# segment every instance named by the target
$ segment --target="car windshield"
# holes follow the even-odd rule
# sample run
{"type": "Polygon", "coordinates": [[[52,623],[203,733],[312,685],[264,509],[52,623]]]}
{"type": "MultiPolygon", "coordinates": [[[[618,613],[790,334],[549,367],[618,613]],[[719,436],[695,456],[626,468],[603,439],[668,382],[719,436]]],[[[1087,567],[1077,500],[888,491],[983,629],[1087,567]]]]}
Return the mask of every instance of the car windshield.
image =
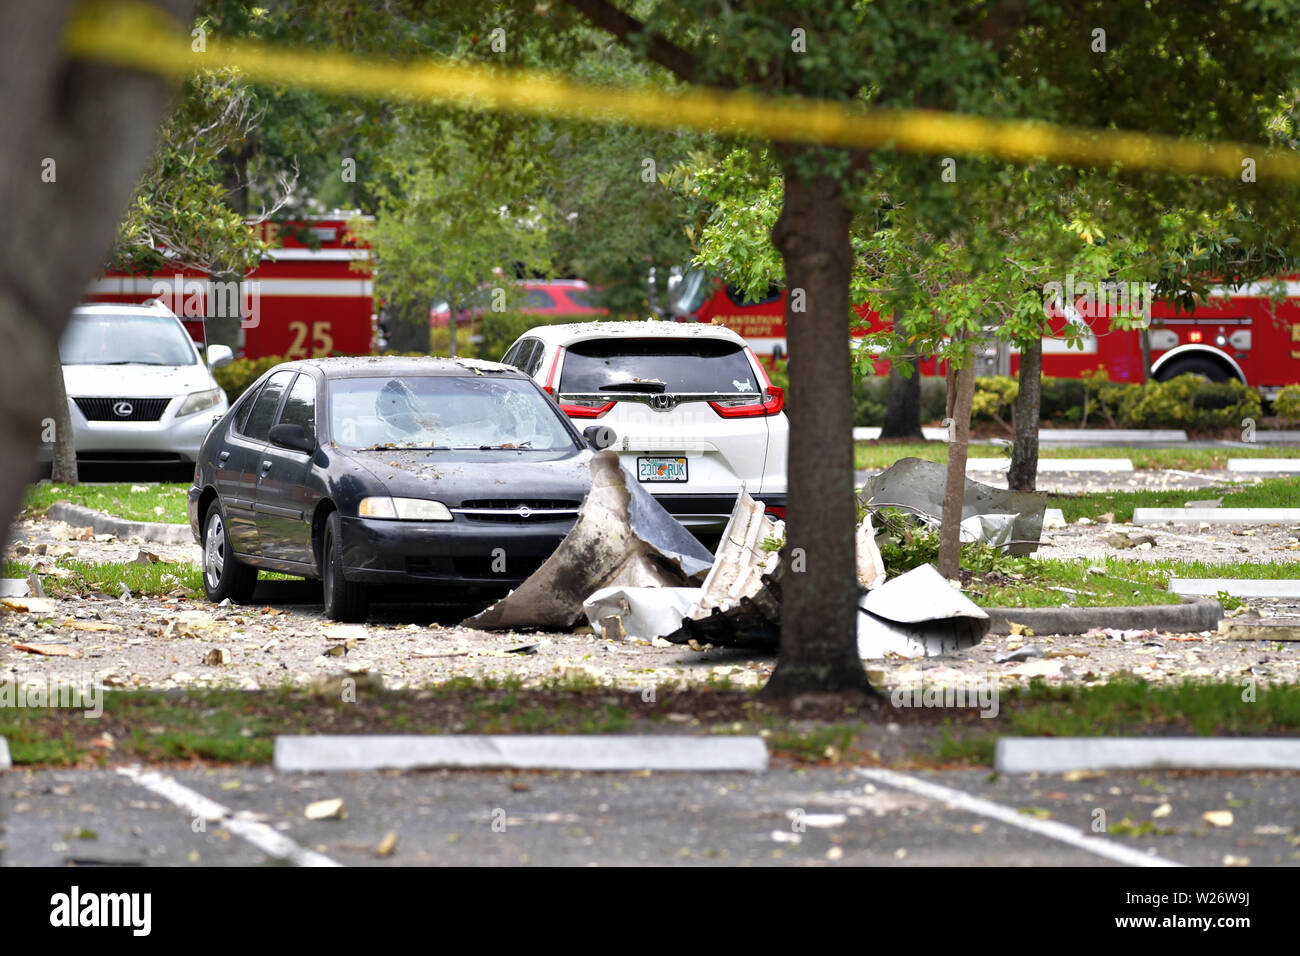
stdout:
{"type": "Polygon", "coordinates": [[[93,312],[73,314],[60,340],[60,356],[63,365],[131,365],[180,366],[196,364],[197,357],[188,334],[176,319],[162,314],[93,312]]]}
{"type": "Polygon", "coordinates": [[[761,389],[741,345],[730,341],[700,338],[657,338],[647,339],[609,338],[576,343],[569,347],[564,360],[560,388],[561,394],[631,391],[686,393],[753,393],[761,389]]]}
{"type": "Polygon", "coordinates": [[[329,386],[333,438],[340,446],[356,449],[519,449],[533,451],[571,450],[576,444],[560,419],[560,413],[529,380],[488,375],[459,376],[407,375],[332,379],[329,386]]]}

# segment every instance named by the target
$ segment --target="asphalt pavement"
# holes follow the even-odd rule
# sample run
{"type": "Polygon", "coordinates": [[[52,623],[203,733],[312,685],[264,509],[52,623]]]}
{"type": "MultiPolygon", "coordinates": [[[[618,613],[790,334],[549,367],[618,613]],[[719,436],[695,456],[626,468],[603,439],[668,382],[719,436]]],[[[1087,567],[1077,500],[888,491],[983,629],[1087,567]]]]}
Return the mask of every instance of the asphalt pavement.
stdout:
{"type": "Polygon", "coordinates": [[[462,771],[285,775],[260,767],[148,770],[134,778],[116,770],[16,770],[0,776],[0,864],[11,866],[346,864],[351,865],[714,865],[1093,866],[1182,864],[1199,866],[1294,865],[1300,860],[1300,817],[1293,774],[1121,773],[1078,779],[1056,775],[1000,776],[979,770],[887,774],[888,784],[870,770],[779,768],[756,774],[507,773],[462,771]],[[306,818],[308,804],[341,798],[345,815],[316,820],[306,818]],[[945,790],[920,792],[929,783],[945,790]]]}

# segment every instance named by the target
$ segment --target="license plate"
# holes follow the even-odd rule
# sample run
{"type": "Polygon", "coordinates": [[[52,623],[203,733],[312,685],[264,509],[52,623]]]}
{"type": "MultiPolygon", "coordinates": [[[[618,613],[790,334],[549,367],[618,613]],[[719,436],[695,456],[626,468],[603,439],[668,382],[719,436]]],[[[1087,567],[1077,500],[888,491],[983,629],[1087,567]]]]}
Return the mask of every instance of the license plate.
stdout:
{"type": "Polygon", "coordinates": [[[687,459],[683,457],[669,458],[654,458],[638,457],[638,479],[643,482],[655,482],[659,481],[678,482],[684,482],[688,481],[687,459]]]}

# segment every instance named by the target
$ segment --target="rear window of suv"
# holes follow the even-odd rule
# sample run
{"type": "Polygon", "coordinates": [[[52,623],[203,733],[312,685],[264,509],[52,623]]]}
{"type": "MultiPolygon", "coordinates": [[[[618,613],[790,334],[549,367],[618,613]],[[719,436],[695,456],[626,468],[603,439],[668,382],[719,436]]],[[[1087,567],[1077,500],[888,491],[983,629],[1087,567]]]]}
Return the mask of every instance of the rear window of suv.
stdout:
{"type": "Polygon", "coordinates": [[[697,338],[670,338],[632,339],[615,338],[579,342],[567,348],[559,390],[565,394],[630,391],[660,391],[671,393],[753,393],[762,391],[742,346],[725,340],[697,338]]]}

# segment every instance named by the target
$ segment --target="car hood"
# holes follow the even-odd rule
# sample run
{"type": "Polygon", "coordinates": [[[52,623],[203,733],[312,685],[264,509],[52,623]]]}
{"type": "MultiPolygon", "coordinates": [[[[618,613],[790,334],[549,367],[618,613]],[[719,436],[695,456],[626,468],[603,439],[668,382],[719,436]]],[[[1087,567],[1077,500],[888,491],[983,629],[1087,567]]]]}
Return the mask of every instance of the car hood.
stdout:
{"type": "Polygon", "coordinates": [[[69,397],[127,397],[134,398],[157,397],[174,397],[215,387],[211,374],[203,364],[185,366],[113,365],[63,365],[63,372],[66,391],[69,397]]]}
{"type": "Polygon", "coordinates": [[[373,451],[351,451],[346,453],[382,482],[392,496],[434,499],[455,508],[467,500],[498,499],[502,500],[557,499],[582,500],[590,489],[591,479],[589,464],[592,452],[586,449],[557,452],[533,452],[513,450],[473,451],[416,451],[386,449],[373,451]]]}

